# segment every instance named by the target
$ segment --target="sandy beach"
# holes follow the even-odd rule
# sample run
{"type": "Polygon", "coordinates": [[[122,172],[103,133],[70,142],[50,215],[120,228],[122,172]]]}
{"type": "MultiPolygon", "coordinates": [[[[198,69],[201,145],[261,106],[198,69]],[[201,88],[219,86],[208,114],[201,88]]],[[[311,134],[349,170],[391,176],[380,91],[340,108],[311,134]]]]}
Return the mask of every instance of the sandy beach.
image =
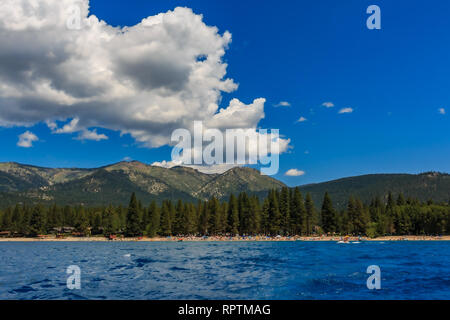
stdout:
{"type": "MultiPolygon", "coordinates": [[[[240,241],[244,242],[253,241],[326,241],[336,242],[344,239],[340,236],[326,236],[304,237],[297,236],[293,237],[265,237],[261,236],[249,237],[222,237],[218,236],[204,237],[160,237],[150,238],[146,237],[132,238],[118,238],[111,240],[105,237],[98,237],[94,236],[90,237],[74,237],[70,236],[63,238],[57,238],[54,236],[47,236],[49,237],[37,238],[25,238],[21,237],[13,238],[0,238],[0,242],[44,242],[48,241],[57,242],[115,242],[119,241],[132,242],[197,242],[220,241],[240,241]]],[[[386,236],[382,237],[374,238],[360,237],[350,237],[346,240],[352,242],[361,240],[364,241],[450,241],[450,236],[386,236]]]]}

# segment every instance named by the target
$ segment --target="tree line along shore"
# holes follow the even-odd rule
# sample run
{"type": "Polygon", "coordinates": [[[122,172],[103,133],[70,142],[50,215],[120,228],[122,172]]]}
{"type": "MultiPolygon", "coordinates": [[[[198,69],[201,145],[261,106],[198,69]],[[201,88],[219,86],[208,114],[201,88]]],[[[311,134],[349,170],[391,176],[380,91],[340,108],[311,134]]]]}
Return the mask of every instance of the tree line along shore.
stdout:
{"type": "Polygon", "coordinates": [[[128,206],[87,207],[81,206],[61,206],[53,205],[48,207],[38,204],[33,206],[18,204],[0,211],[0,236],[6,238],[17,237],[42,237],[53,234],[58,238],[69,237],[103,236],[111,239],[120,238],[138,238],[143,237],[157,239],[174,236],[186,239],[192,239],[210,237],[210,239],[296,239],[316,237],[327,239],[337,236],[371,237],[418,236],[414,240],[426,239],[423,236],[441,236],[450,234],[450,203],[434,203],[430,200],[424,203],[412,198],[405,198],[403,194],[394,195],[390,192],[386,200],[376,197],[368,204],[354,197],[349,198],[346,209],[340,210],[335,208],[329,194],[325,192],[322,207],[316,208],[309,193],[304,198],[299,189],[282,188],[281,190],[271,190],[262,201],[256,196],[251,196],[244,192],[236,196],[232,194],[227,201],[220,201],[214,197],[207,201],[200,201],[196,203],[174,202],[165,199],[160,206],[154,201],[148,206],[143,206],[133,192],[128,206]]]}

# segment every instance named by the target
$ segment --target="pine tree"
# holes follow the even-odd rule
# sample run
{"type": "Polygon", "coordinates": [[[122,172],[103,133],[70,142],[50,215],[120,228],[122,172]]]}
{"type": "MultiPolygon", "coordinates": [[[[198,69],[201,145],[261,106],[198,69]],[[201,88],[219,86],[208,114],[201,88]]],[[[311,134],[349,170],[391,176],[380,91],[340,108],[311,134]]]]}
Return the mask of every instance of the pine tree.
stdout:
{"type": "Polygon", "coordinates": [[[369,208],[370,216],[370,220],[374,222],[378,223],[383,211],[383,206],[381,201],[379,197],[376,197],[374,200],[373,198],[369,208]]]}
{"type": "Polygon", "coordinates": [[[364,206],[361,200],[357,199],[355,202],[355,220],[353,221],[354,227],[354,233],[360,235],[362,235],[366,233],[366,229],[370,221],[369,216],[368,210],[364,206]]]}
{"type": "Polygon", "coordinates": [[[57,204],[53,204],[48,211],[47,218],[47,227],[50,229],[57,227],[61,225],[61,221],[59,211],[56,205],[57,204]]]}
{"type": "Polygon", "coordinates": [[[304,219],[305,221],[306,211],[304,201],[301,193],[298,187],[296,187],[293,192],[291,199],[291,219],[290,226],[291,224],[291,229],[290,233],[295,235],[299,235],[302,233],[303,225],[304,219]]]}
{"type": "Polygon", "coordinates": [[[160,214],[160,210],[155,201],[152,201],[148,209],[149,221],[146,227],[146,235],[149,237],[156,237],[156,236],[160,231],[161,219],[160,214]]]}
{"type": "Polygon", "coordinates": [[[19,233],[23,235],[27,235],[30,234],[30,226],[31,214],[31,210],[29,207],[23,206],[22,208],[22,212],[23,212],[21,221],[20,226],[19,233]]]}
{"type": "Polygon", "coordinates": [[[200,234],[202,234],[201,225],[201,219],[203,211],[203,202],[200,200],[197,201],[196,210],[196,228],[197,228],[196,232],[200,234]]]}
{"type": "Polygon", "coordinates": [[[265,235],[267,235],[269,232],[269,216],[270,206],[270,202],[268,197],[267,196],[264,200],[262,208],[261,217],[261,232],[265,235]]]}
{"type": "Polygon", "coordinates": [[[347,208],[347,212],[349,224],[348,233],[352,234],[356,233],[355,226],[355,225],[357,218],[356,203],[354,197],[351,195],[348,201],[347,208]]]}
{"type": "Polygon", "coordinates": [[[103,231],[102,223],[103,223],[102,219],[102,215],[101,212],[93,212],[92,217],[92,223],[89,224],[92,226],[92,231],[90,231],[94,234],[101,234],[103,231]]]}
{"type": "Polygon", "coordinates": [[[16,233],[20,233],[23,215],[22,209],[17,203],[13,211],[11,219],[12,227],[11,231],[15,232],[16,233]]]}
{"type": "Polygon", "coordinates": [[[201,211],[199,219],[199,232],[203,235],[208,235],[210,231],[209,228],[209,224],[210,216],[209,207],[207,202],[204,202],[199,208],[201,211]]]}
{"type": "Polygon", "coordinates": [[[306,212],[304,225],[305,229],[304,233],[308,236],[312,234],[314,225],[315,225],[316,221],[316,212],[313,200],[310,193],[306,194],[305,205],[306,212]]]}
{"type": "Polygon", "coordinates": [[[75,218],[73,210],[73,208],[69,206],[65,206],[63,212],[63,226],[75,227],[75,218]]]}
{"type": "Polygon", "coordinates": [[[347,210],[343,210],[340,215],[339,232],[344,235],[351,234],[352,230],[352,226],[350,220],[349,215],[347,210]]]}
{"type": "Polygon", "coordinates": [[[230,197],[228,201],[228,232],[235,236],[239,234],[239,208],[238,203],[235,196],[232,194],[230,197]]]}
{"type": "Polygon", "coordinates": [[[406,204],[405,198],[403,194],[404,193],[400,193],[398,196],[397,201],[397,206],[402,206],[406,204]]]}
{"type": "Polygon", "coordinates": [[[251,211],[250,200],[247,194],[248,193],[243,192],[239,195],[238,200],[239,215],[240,221],[239,220],[240,230],[240,234],[250,234],[251,232],[251,220],[250,222],[251,216],[251,211]]]}
{"type": "Polygon", "coordinates": [[[254,196],[250,198],[250,213],[249,226],[249,230],[248,230],[251,235],[256,235],[260,233],[261,219],[261,207],[259,202],[259,198],[256,196],[254,196]]]}
{"type": "Polygon", "coordinates": [[[269,194],[269,210],[268,214],[269,232],[272,236],[279,235],[281,231],[282,218],[281,215],[279,208],[277,192],[273,189],[269,194]]]}
{"type": "Polygon", "coordinates": [[[392,192],[389,192],[388,194],[388,198],[386,207],[386,211],[392,210],[395,206],[395,203],[394,198],[392,192]]]}
{"type": "MultiPolygon", "coordinates": [[[[398,216],[398,221],[396,226],[397,234],[404,235],[409,235],[412,228],[411,218],[409,214],[407,213],[405,208],[396,208],[398,216]]],[[[442,232],[437,232],[440,233],[442,232]]]]}
{"type": "Polygon", "coordinates": [[[119,223],[120,225],[119,219],[117,214],[112,206],[110,206],[104,210],[103,219],[102,218],[102,223],[104,227],[104,234],[107,236],[116,234],[119,230],[119,223]]]}
{"type": "Polygon", "coordinates": [[[126,217],[126,226],[125,233],[127,236],[134,237],[142,235],[142,232],[140,223],[140,219],[139,208],[135,193],[133,192],[131,196],[131,197],[126,217]]]}
{"type": "Polygon", "coordinates": [[[208,225],[209,225],[208,229],[212,235],[217,235],[221,229],[222,228],[221,223],[221,212],[220,214],[221,209],[219,201],[214,197],[212,197],[208,203],[209,211],[209,218],[208,225]]]}
{"type": "Polygon", "coordinates": [[[88,235],[89,233],[89,221],[86,213],[84,207],[79,207],[76,213],[75,224],[75,230],[83,235],[88,235]]]}
{"type": "Polygon", "coordinates": [[[186,204],[185,207],[184,223],[185,233],[189,235],[193,235],[196,234],[197,228],[196,209],[194,205],[192,204],[186,204]]]}
{"type": "Polygon", "coordinates": [[[395,210],[394,210],[396,206],[392,192],[389,192],[386,207],[386,212],[385,210],[386,215],[387,233],[390,234],[394,234],[395,232],[395,210]]]}
{"type": "Polygon", "coordinates": [[[42,205],[36,205],[33,209],[30,220],[30,235],[33,236],[37,236],[37,235],[46,233],[45,224],[45,214],[44,209],[42,205]]]}
{"type": "Polygon", "coordinates": [[[322,228],[325,233],[333,233],[337,231],[336,214],[336,212],[334,208],[333,209],[332,201],[327,191],[324,196],[324,198],[321,212],[322,222],[322,228]]]}
{"type": "Polygon", "coordinates": [[[173,234],[174,222],[175,224],[176,216],[176,212],[175,207],[172,202],[172,200],[167,200],[167,204],[169,209],[170,218],[171,226],[171,234],[173,234]]]}
{"type": "Polygon", "coordinates": [[[221,205],[220,214],[220,226],[219,233],[223,235],[227,233],[228,227],[228,204],[225,202],[224,201],[221,205]]]}
{"type": "Polygon", "coordinates": [[[171,202],[169,201],[163,201],[161,211],[161,234],[164,236],[168,236],[172,235],[172,231],[171,210],[171,202]]]}
{"type": "Polygon", "coordinates": [[[2,220],[1,227],[2,230],[11,231],[12,227],[13,227],[12,222],[12,212],[11,208],[7,208],[4,212],[2,216],[2,220]]]}
{"type": "Polygon", "coordinates": [[[142,213],[142,217],[140,223],[140,229],[145,232],[143,233],[146,235],[147,226],[149,225],[151,220],[150,215],[148,208],[142,207],[141,209],[142,213]]]}
{"type": "Polygon", "coordinates": [[[173,234],[177,235],[180,234],[184,234],[185,232],[183,223],[184,221],[184,217],[185,213],[184,210],[184,206],[181,200],[178,200],[178,201],[175,208],[175,219],[173,223],[173,234]]]}
{"type": "Polygon", "coordinates": [[[280,194],[280,198],[279,202],[280,212],[282,217],[281,226],[282,233],[286,235],[290,233],[290,223],[291,218],[290,205],[289,190],[287,187],[283,187],[280,194]]]}

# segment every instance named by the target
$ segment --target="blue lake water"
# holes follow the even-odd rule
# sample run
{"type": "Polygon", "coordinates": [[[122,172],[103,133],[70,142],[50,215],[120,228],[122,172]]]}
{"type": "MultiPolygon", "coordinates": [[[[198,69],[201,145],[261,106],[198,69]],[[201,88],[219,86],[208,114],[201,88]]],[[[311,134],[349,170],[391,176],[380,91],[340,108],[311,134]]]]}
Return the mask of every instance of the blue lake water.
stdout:
{"type": "Polygon", "coordinates": [[[320,242],[113,242],[0,242],[0,299],[287,299],[291,300],[304,299],[450,299],[450,242],[364,242],[360,244],[343,244],[320,242]],[[381,290],[369,290],[365,284],[370,275],[365,272],[369,265],[378,265],[381,269],[381,290]],[[66,285],[68,275],[65,270],[71,265],[78,265],[81,270],[81,290],[69,290],[66,285]]]}

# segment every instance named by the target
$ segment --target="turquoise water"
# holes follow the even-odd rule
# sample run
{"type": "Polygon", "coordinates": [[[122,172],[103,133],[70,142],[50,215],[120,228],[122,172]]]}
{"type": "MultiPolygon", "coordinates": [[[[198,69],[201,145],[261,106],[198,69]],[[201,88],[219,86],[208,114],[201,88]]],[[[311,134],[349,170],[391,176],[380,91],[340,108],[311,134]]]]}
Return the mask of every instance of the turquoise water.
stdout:
{"type": "Polygon", "coordinates": [[[450,299],[450,242],[365,242],[358,244],[343,244],[320,242],[161,242],[56,242],[0,243],[0,299],[290,299],[450,299]],[[81,270],[81,290],[69,290],[66,285],[67,277],[66,270],[69,265],[78,265],[81,270]],[[381,290],[369,290],[365,284],[370,275],[365,272],[369,265],[378,265],[381,270],[381,290]]]}

